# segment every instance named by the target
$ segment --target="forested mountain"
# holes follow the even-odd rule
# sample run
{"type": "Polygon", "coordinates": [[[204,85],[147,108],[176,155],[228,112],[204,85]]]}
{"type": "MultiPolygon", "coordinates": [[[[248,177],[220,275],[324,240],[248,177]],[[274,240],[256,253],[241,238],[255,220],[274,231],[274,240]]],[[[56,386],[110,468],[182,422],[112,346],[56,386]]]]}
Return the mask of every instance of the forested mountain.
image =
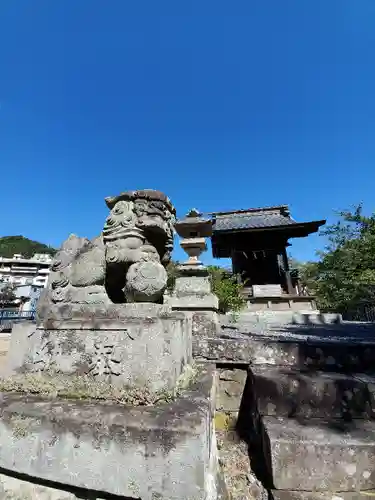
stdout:
{"type": "Polygon", "coordinates": [[[56,249],[42,243],[35,241],[29,239],[23,236],[17,235],[19,236],[8,236],[0,237],[0,257],[13,257],[14,254],[21,254],[25,257],[32,257],[36,253],[47,253],[53,256],[56,252],[56,249]]]}

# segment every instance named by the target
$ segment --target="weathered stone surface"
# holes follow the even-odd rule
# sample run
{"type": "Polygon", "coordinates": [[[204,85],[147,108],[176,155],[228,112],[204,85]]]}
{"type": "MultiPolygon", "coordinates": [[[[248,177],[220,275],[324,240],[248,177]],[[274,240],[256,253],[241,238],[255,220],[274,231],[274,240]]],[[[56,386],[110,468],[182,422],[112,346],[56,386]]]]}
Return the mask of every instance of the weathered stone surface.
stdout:
{"type": "Polygon", "coordinates": [[[299,421],[290,419],[263,417],[264,433],[263,451],[268,468],[268,473],[272,478],[272,482],[275,489],[305,491],[357,491],[375,489],[375,423],[358,419],[350,423],[345,423],[341,421],[327,422],[321,420],[299,421]]]}
{"type": "MultiPolygon", "coordinates": [[[[61,484],[61,488],[78,487],[90,490],[91,498],[113,495],[149,500],[162,499],[170,500],[215,499],[216,459],[212,408],[213,380],[212,370],[208,370],[188,393],[171,404],[152,407],[125,408],[118,405],[68,401],[60,401],[5,394],[1,396],[0,441],[0,467],[19,474],[25,474],[37,480],[54,481],[61,484]]],[[[65,498],[57,496],[56,500],[65,498]]]]}
{"type": "Polygon", "coordinates": [[[4,365],[1,368],[1,375],[4,375],[12,373],[14,367],[19,367],[23,365],[25,356],[29,346],[29,339],[35,332],[37,328],[36,325],[30,322],[23,322],[21,323],[17,323],[13,325],[9,348],[4,365]]]}
{"type": "Polygon", "coordinates": [[[186,322],[184,316],[179,313],[167,313],[161,305],[152,304],[153,307],[129,307],[133,314],[122,320],[120,324],[109,319],[93,319],[84,324],[69,322],[61,329],[64,325],[60,323],[58,329],[50,329],[38,328],[29,330],[19,327],[12,338],[8,363],[8,373],[36,372],[45,373],[55,372],[80,375],[89,374],[95,377],[108,379],[111,383],[139,387],[147,386],[152,390],[159,390],[163,388],[173,388],[184,367],[191,362],[191,331],[186,322]]]}
{"type": "Polygon", "coordinates": [[[217,397],[216,408],[223,411],[238,412],[239,410],[247,376],[247,370],[237,369],[230,370],[229,368],[224,370],[219,370],[219,377],[217,391],[217,397]]]}
{"type": "Polygon", "coordinates": [[[168,276],[164,267],[159,262],[139,262],[130,266],[126,276],[126,285],[124,289],[128,302],[156,302],[160,297],[160,293],[166,289],[168,276]]]}
{"type": "Polygon", "coordinates": [[[367,400],[368,404],[367,409],[368,413],[371,417],[371,418],[375,419],[375,376],[368,374],[354,374],[355,379],[362,383],[366,385],[367,391],[367,400]]]}
{"type": "MultiPolygon", "coordinates": [[[[107,326],[109,319],[114,328],[121,329],[124,321],[146,319],[149,317],[170,315],[172,311],[171,306],[149,303],[125,304],[110,304],[106,305],[98,304],[68,304],[53,304],[44,318],[38,318],[37,322],[38,326],[48,329],[69,328],[77,328],[100,329],[105,322],[107,326]]],[[[183,313],[179,317],[184,318],[183,313]]],[[[178,313],[173,313],[177,317],[178,313]]]]}
{"type": "Polygon", "coordinates": [[[308,418],[330,418],[350,417],[355,418],[368,416],[368,399],[367,386],[364,382],[346,374],[317,372],[313,371],[301,371],[291,368],[254,367],[249,372],[254,379],[254,389],[256,393],[258,410],[262,415],[271,416],[296,416],[308,418]]]}
{"type": "Polygon", "coordinates": [[[230,339],[210,338],[207,339],[203,338],[193,338],[193,356],[198,359],[204,361],[214,361],[231,362],[249,364],[251,358],[254,352],[254,347],[252,343],[248,341],[230,339]]]}
{"type": "Polygon", "coordinates": [[[198,311],[191,313],[192,317],[192,335],[200,337],[214,337],[218,335],[220,329],[218,321],[218,316],[216,312],[212,311],[198,311]]]}
{"type": "Polygon", "coordinates": [[[188,296],[196,294],[201,295],[206,295],[211,293],[211,287],[210,280],[208,276],[181,276],[176,279],[175,287],[174,292],[177,298],[178,297],[188,296]]]}
{"type": "Polygon", "coordinates": [[[323,492],[311,491],[301,491],[279,490],[271,490],[270,500],[367,500],[375,496],[375,491],[373,490],[349,492],[345,491],[340,491],[336,492],[332,491],[323,492]]]}
{"type": "Polygon", "coordinates": [[[252,365],[267,365],[302,368],[302,369],[349,372],[362,371],[372,371],[375,361],[375,342],[365,341],[360,342],[340,340],[331,341],[330,339],[319,341],[310,341],[306,338],[293,340],[281,339],[272,339],[268,340],[258,335],[249,335],[248,338],[213,338],[203,339],[195,338],[193,342],[193,352],[195,357],[202,360],[216,361],[226,363],[252,363],[252,365]]]}
{"type": "Polygon", "coordinates": [[[175,287],[172,295],[168,297],[168,303],[173,309],[182,310],[198,310],[217,311],[218,307],[218,298],[212,293],[210,279],[206,270],[203,268],[201,271],[201,275],[190,275],[190,269],[187,270],[188,275],[178,277],[176,280],[175,287]]]}
{"type": "Polygon", "coordinates": [[[78,497],[73,493],[61,489],[61,484],[54,488],[47,486],[36,484],[30,481],[35,478],[29,478],[29,480],[16,478],[5,474],[0,474],[0,498],[7,500],[75,500],[78,498],[85,498],[93,500],[100,500],[100,497],[85,496],[84,493],[78,497]]]}

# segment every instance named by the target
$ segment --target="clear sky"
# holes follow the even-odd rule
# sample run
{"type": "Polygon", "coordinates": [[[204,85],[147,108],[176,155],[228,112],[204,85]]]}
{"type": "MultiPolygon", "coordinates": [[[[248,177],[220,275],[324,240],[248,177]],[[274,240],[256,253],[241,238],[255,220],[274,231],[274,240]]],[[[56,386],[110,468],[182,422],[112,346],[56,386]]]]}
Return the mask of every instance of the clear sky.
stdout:
{"type": "MultiPolygon", "coordinates": [[[[21,234],[57,247],[70,233],[92,237],[100,232],[107,212],[103,197],[129,189],[156,188],[168,194],[182,216],[192,205],[206,212],[289,203],[293,217],[300,221],[331,218],[332,211],[363,201],[366,211],[375,211],[375,0],[199,0],[182,1],[78,0],[4,0],[0,4],[0,166],[2,185],[0,200],[0,235],[21,234]]],[[[316,236],[292,241],[294,257],[309,259],[324,242],[316,236]]]]}

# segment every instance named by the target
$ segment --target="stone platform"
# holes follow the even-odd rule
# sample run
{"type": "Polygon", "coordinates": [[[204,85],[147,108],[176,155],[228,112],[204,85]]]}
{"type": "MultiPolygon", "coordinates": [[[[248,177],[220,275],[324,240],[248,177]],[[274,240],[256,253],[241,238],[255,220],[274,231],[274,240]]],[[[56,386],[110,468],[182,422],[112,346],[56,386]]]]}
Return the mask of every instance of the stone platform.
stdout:
{"type": "MultiPolygon", "coordinates": [[[[239,435],[248,446],[248,457],[251,468],[250,478],[255,477],[273,500],[358,500],[372,495],[375,490],[375,369],[375,324],[350,323],[317,325],[264,325],[225,321],[216,337],[193,338],[193,355],[203,362],[215,362],[219,373],[218,395],[216,404],[219,433],[229,434],[235,426],[239,435]]],[[[253,489],[256,480],[249,481],[247,488],[240,473],[242,498],[253,489]]],[[[257,488],[254,499],[264,499],[264,490],[257,488]]],[[[237,485],[238,472],[233,471],[237,485]]],[[[242,449],[242,462],[246,454],[242,449]]],[[[228,477],[229,484],[235,479],[228,477]]]]}
{"type": "Polygon", "coordinates": [[[227,320],[216,336],[201,338],[193,337],[193,354],[195,358],[204,361],[214,361],[220,364],[230,363],[244,365],[266,365],[315,369],[321,369],[333,371],[360,372],[372,371],[375,364],[375,324],[346,323],[341,325],[301,325],[297,326],[287,325],[272,326],[268,325],[230,324],[227,320]]]}
{"type": "Polygon", "coordinates": [[[21,498],[44,498],[32,496],[36,487],[43,490],[43,486],[51,487],[55,493],[54,498],[64,500],[73,492],[78,498],[129,498],[181,500],[216,498],[216,457],[213,427],[215,387],[213,370],[207,367],[197,375],[196,382],[173,402],[147,407],[128,407],[117,404],[94,401],[77,401],[2,393],[0,407],[0,470],[4,475],[0,480],[7,492],[7,498],[18,498],[15,492],[22,490],[29,495],[21,498]]]}

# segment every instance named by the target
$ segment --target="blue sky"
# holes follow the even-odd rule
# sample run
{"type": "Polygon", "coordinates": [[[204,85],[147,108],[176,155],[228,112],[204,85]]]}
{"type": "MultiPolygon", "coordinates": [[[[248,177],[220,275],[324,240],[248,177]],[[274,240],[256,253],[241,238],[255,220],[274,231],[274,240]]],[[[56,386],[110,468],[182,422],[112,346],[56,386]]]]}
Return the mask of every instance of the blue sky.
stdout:
{"type": "MultiPolygon", "coordinates": [[[[296,220],[331,218],[333,209],[345,208],[362,200],[367,212],[375,210],[375,28],[375,0],[287,0],[199,1],[57,0],[5,0],[0,3],[0,168],[3,186],[0,198],[0,235],[19,234],[57,246],[71,233],[92,237],[100,232],[107,212],[103,197],[129,189],[154,188],[167,192],[182,216],[192,205],[205,212],[288,203],[296,220]]],[[[292,241],[292,255],[308,260],[324,242],[318,236],[292,241]]]]}

